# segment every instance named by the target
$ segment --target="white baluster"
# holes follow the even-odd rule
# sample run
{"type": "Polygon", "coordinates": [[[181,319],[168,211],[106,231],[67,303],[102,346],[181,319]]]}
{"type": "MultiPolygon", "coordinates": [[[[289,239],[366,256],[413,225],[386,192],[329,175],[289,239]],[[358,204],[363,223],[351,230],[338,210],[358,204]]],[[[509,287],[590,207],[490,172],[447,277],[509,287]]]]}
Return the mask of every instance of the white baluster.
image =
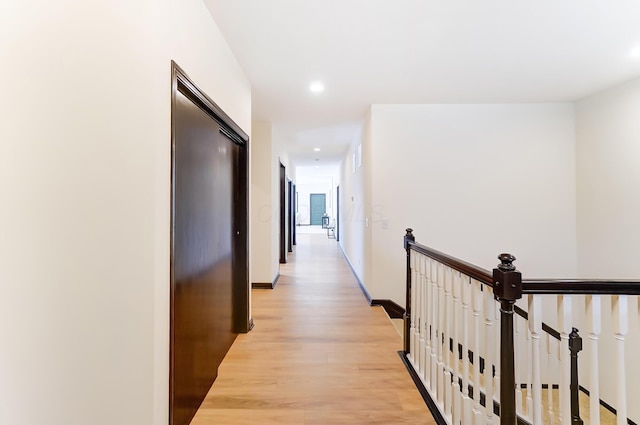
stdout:
{"type": "Polygon", "coordinates": [[[453,271],[448,267],[445,268],[445,309],[444,344],[443,351],[444,349],[445,370],[444,374],[445,384],[445,407],[444,411],[447,418],[451,421],[452,419],[452,388],[451,384],[452,374],[450,344],[450,340],[452,333],[452,315],[453,311],[452,290],[452,285],[453,271]]]}
{"type": "Polygon", "coordinates": [[[471,286],[470,279],[467,275],[462,275],[461,285],[462,293],[462,416],[462,424],[472,424],[472,407],[471,400],[469,396],[469,371],[470,367],[468,354],[470,345],[469,340],[469,332],[470,320],[469,309],[471,293],[471,286]]]}
{"type": "Polygon", "coordinates": [[[432,334],[434,331],[435,325],[433,322],[433,300],[431,275],[433,266],[433,260],[429,258],[425,258],[425,280],[424,285],[425,299],[424,312],[425,328],[426,332],[425,337],[426,341],[425,352],[425,380],[427,387],[431,390],[433,390],[433,381],[431,355],[433,340],[432,334]]]}
{"type": "Polygon", "coordinates": [[[483,292],[484,296],[485,328],[485,337],[486,345],[484,377],[485,379],[485,413],[487,425],[493,425],[494,414],[493,411],[494,392],[493,381],[493,365],[497,363],[495,354],[494,353],[496,332],[494,324],[495,320],[495,302],[493,296],[493,290],[486,285],[483,292]]]}
{"type": "Polygon", "coordinates": [[[473,425],[479,425],[483,424],[482,407],[480,403],[481,381],[480,376],[480,357],[481,349],[480,345],[481,337],[481,316],[483,303],[481,287],[481,283],[471,280],[472,300],[474,335],[473,360],[473,425]]]}
{"type": "Polygon", "coordinates": [[[522,339],[523,341],[521,326],[522,321],[519,315],[514,313],[514,342],[514,349],[515,369],[514,374],[516,387],[515,391],[516,405],[516,412],[521,415],[523,415],[523,407],[522,382],[519,364],[519,360],[522,355],[522,339]]]}
{"type": "Polygon", "coordinates": [[[526,415],[531,421],[533,416],[532,408],[533,410],[532,387],[533,374],[532,359],[532,338],[527,325],[523,318],[524,328],[524,332],[526,336],[526,349],[522,361],[524,361],[527,373],[527,380],[526,384],[527,388],[526,401],[526,415]]]}
{"type": "Polygon", "coordinates": [[[453,318],[452,322],[453,330],[452,334],[453,340],[453,351],[452,355],[453,367],[453,376],[452,387],[453,397],[452,418],[454,424],[459,424],[461,416],[462,400],[462,390],[460,384],[460,379],[459,342],[459,336],[461,325],[461,274],[457,271],[452,271],[452,275],[453,313],[453,318]]]}
{"type": "Polygon", "coordinates": [[[559,325],[561,337],[559,352],[560,368],[559,372],[560,378],[559,395],[560,407],[560,421],[565,425],[569,425],[571,421],[570,392],[570,354],[568,346],[569,335],[572,329],[571,324],[572,317],[571,300],[571,295],[558,295],[558,311],[559,325]]]}
{"type": "Polygon", "coordinates": [[[542,414],[542,393],[540,357],[540,335],[542,331],[541,306],[541,301],[540,296],[534,295],[528,295],[528,321],[532,344],[531,363],[529,368],[532,372],[531,389],[528,393],[533,393],[531,397],[532,401],[531,405],[533,410],[531,413],[533,425],[540,425],[543,423],[542,414]]]}
{"type": "Polygon", "coordinates": [[[429,329],[428,303],[429,285],[429,273],[428,269],[429,265],[429,258],[424,256],[422,265],[423,277],[421,299],[422,311],[423,311],[421,324],[422,328],[423,342],[421,348],[421,354],[424,364],[423,379],[425,383],[428,378],[430,369],[430,357],[429,355],[430,351],[429,346],[430,342],[429,329]]]}
{"type": "Polygon", "coordinates": [[[433,260],[431,262],[431,285],[430,283],[431,302],[430,311],[432,327],[431,336],[431,370],[430,374],[431,378],[431,390],[436,394],[436,398],[438,398],[437,391],[439,379],[438,378],[438,345],[439,319],[438,305],[439,299],[438,276],[439,263],[433,260]]]}
{"type": "MultiPolygon", "coordinates": [[[[494,399],[500,402],[500,363],[499,358],[501,350],[501,337],[500,339],[501,332],[500,307],[500,303],[496,302],[494,304],[495,307],[494,316],[496,318],[495,325],[496,331],[494,332],[496,336],[495,338],[495,352],[496,360],[494,364],[495,371],[494,382],[494,399]]],[[[517,362],[515,364],[517,367],[517,362]]]]}
{"type": "Polygon", "coordinates": [[[554,409],[553,396],[553,386],[555,379],[555,375],[553,370],[555,355],[553,348],[555,343],[555,339],[549,334],[547,334],[547,365],[548,379],[547,377],[548,385],[547,393],[548,407],[548,422],[550,425],[554,425],[556,421],[554,409]]]}
{"type": "Polygon", "coordinates": [[[628,296],[624,295],[612,296],[612,306],[613,328],[616,342],[617,372],[617,382],[616,415],[617,425],[627,425],[627,419],[626,379],[625,354],[625,337],[628,331],[628,296]]]}
{"type": "Polygon", "coordinates": [[[587,322],[590,344],[590,386],[589,390],[590,410],[590,425],[600,425],[600,412],[599,373],[599,348],[598,344],[601,331],[601,297],[598,295],[590,295],[585,297],[587,322]]]}
{"type": "Polygon", "coordinates": [[[409,277],[411,280],[411,303],[409,306],[411,309],[411,321],[409,324],[409,353],[407,357],[411,363],[415,365],[414,359],[415,357],[413,354],[415,349],[415,345],[413,341],[413,337],[415,330],[415,326],[414,311],[415,311],[413,299],[413,295],[415,291],[414,286],[414,279],[413,281],[414,273],[413,273],[415,262],[415,254],[413,251],[409,251],[409,277]]]}
{"type": "Polygon", "coordinates": [[[444,375],[445,371],[443,353],[444,347],[443,345],[445,337],[445,309],[444,268],[442,264],[439,264],[438,269],[438,278],[437,282],[438,286],[438,332],[437,341],[438,369],[437,399],[440,405],[444,408],[444,375]]]}
{"type": "Polygon", "coordinates": [[[420,285],[418,269],[418,265],[421,255],[412,250],[410,259],[411,263],[411,327],[409,351],[414,368],[420,374],[420,328],[418,324],[420,321],[420,313],[417,302],[420,285]]]}
{"type": "Polygon", "coordinates": [[[424,312],[422,302],[422,294],[424,286],[424,270],[423,266],[424,260],[424,255],[419,256],[416,266],[418,278],[417,281],[415,297],[415,305],[419,313],[417,317],[416,329],[417,333],[416,355],[418,364],[418,374],[422,376],[424,375],[425,367],[425,363],[423,353],[423,348],[425,343],[424,338],[424,328],[423,324],[424,318],[424,312]]]}

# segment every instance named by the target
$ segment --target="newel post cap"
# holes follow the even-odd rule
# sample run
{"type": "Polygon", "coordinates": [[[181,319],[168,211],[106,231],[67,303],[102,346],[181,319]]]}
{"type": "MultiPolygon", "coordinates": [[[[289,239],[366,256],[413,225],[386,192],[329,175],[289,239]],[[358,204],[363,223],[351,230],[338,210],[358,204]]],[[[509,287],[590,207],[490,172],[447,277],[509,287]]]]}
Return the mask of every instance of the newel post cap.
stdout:
{"type": "Polygon", "coordinates": [[[516,259],[516,257],[508,253],[503,253],[498,256],[498,258],[501,262],[493,271],[494,296],[501,301],[514,302],[522,297],[522,278],[520,273],[513,264],[516,259]]]}
{"type": "Polygon", "coordinates": [[[410,241],[414,242],[415,241],[415,237],[413,234],[413,229],[411,228],[407,228],[406,231],[406,233],[404,237],[404,248],[407,249],[408,249],[408,242],[410,241]]]}
{"type": "Polygon", "coordinates": [[[505,271],[512,271],[516,270],[516,268],[513,264],[513,263],[516,259],[516,257],[511,254],[507,253],[503,253],[498,256],[498,259],[502,262],[498,266],[499,269],[505,271]]]}
{"type": "Polygon", "coordinates": [[[571,332],[569,336],[569,346],[571,353],[577,355],[577,353],[581,351],[583,349],[583,345],[582,338],[579,334],[579,330],[577,328],[573,327],[571,332]]]}

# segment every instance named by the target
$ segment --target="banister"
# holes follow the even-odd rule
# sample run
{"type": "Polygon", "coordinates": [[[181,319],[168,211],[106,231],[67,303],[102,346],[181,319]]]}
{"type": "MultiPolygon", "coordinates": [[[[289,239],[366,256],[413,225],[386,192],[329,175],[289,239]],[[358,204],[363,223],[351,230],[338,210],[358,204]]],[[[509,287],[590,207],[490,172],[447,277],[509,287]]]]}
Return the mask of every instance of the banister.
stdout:
{"type": "MultiPolygon", "coordinates": [[[[620,279],[522,279],[522,294],[551,294],[614,295],[640,295],[640,281],[620,279]]],[[[492,272],[455,257],[416,242],[412,229],[407,229],[405,248],[413,250],[440,262],[486,285],[493,286],[492,272]]]]}
{"type": "Polygon", "coordinates": [[[640,281],[626,280],[585,279],[582,280],[574,279],[523,279],[522,284],[524,294],[557,294],[590,295],[640,295],[640,281]]]}
{"type": "MultiPolygon", "coordinates": [[[[407,240],[405,241],[407,249],[410,249],[436,260],[443,264],[448,266],[455,270],[467,275],[476,280],[486,285],[493,286],[492,272],[444,253],[418,243],[413,240],[407,240]]],[[[407,234],[410,234],[413,238],[412,229],[407,229],[407,234]]]]}
{"type": "MultiPolygon", "coordinates": [[[[453,316],[454,323],[449,325],[449,318],[453,311],[458,312],[466,323],[468,314],[464,308],[471,308],[468,299],[461,312],[455,293],[451,302],[451,282],[463,282],[451,270],[464,274],[473,280],[465,279],[467,291],[476,291],[465,296],[473,296],[473,324],[479,336],[479,312],[483,302],[488,312],[494,311],[494,300],[500,303],[499,361],[494,364],[495,382],[500,382],[499,415],[501,424],[515,425],[523,420],[516,413],[516,389],[522,384],[515,381],[515,364],[514,313],[528,320],[531,314],[515,305],[515,301],[523,295],[609,295],[626,302],[626,295],[640,296],[640,281],[619,279],[523,279],[513,264],[515,257],[509,254],[499,254],[500,264],[492,272],[416,242],[412,229],[407,229],[403,244],[406,251],[406,307],[404,335],[404,354],[415,368],[429,380],[422,382],[437,393],[439,402],[444,404],[445,413],[450,396],[443,393],[441,382],[453,382],[448,364],[443,368],[439,350],[443,350],[445,338],[453,345],[456,339],[447,336],[452,325],[454,334],[458,332],[457,316],[453,316]],[[429,258],[446,267],[437,267],[435,275],[432,271],[433,263],[429,258]],[[429,259],[412,256],[411,251],[429,259]],[[409,356],[413,346],[418,348],[409,356]],[[481,288],[487,284],[493,289],[481,288]],[[417,281],[412,283],[412,273],[417,281]],[[446,284],[443,295],[442,282],[446,284]],[[417,324],[412,324],[414,316],[417,324]],[[416,292],[412,292],[415,284],[416,292]]],[[[567,319],[560,323],[562,334],[541,321],[539,316],[534,316],[533,334],[537,339],[543,332],[560,343],[557,347],[564,346],[567,339],[571,356],[559,360],[561,365],[571,363],[571,373],[561,379],[560,387],[571,391],[564,398],[570,405],[562,403],[561,415],[572,425],[583,425],[576,402],[579,385],[577,378],[577,354],[581,347],[581,341],[575,329],[570,335],[566,329],[567,319]]],[[[476,419],[492,421],[493,412],[488,411],[480,418],[480,405],[487,410],[480,398],[472,400],[476,419]]],[[[539,359],[534,359],[532,386],[541,389],[539,359]]],[[[559,297],[558,301],[563,313],[571,314],[571,297],[559,297]]],[[[625,395],[619,397],[622,417],[626,417],[625,395]]],[[[533,306],[532,314],[540,314],[539,305],[532,304],[537,297],[531,297],[529,307],[533,306]]],[[[469,387],[463,384],[468,372],[463,372],[461,379],[456,371],[459,383],[457,388],[469,387]]],[[[468,360],[472,363],[476,356],[482,361],[479,345],[475,347],[473,357],[468,360]]],[[[485,316],[485,323],[491,332],[493,316],[485,316]]],[[[619,381],[624,389],[624,368],[621,368],[619,381]]],[[[487,354],[490,364],[495,361],[492,348],[487,354]]],[[[495,336],[487,339],[486,345],[491,348],[494,344],[495,336]]],[[[549,360],[552,355],[550,337],[547,345],[549,360]]],[[[542,414],[534,410],[533,414],[538,421],[542,414]]],[[[493,398],[493,390],[487,389],[487,397],[493,398]]],[[[480,364],[474,378],[479,382],[480,364]]],[[[624,344],[624,331],[615,331],[623,334],[619,340],[624,344]]],[[[549,376],[548,386],[552,385],[554,377],[549,376]]],[[[465,339],[468,331],[464,327],[463,335],[465,339]]],[[[460,419],[454,415],[453,420],[459,423],[460,419]]],[[[624,354],[624,346],[617,350],[624,354]]],[[[562,357],[569,356],[565,350],[562,357]]],[[[549,415],[554,415],[553,410],[549,410],[549,415]]],[[[534,401],[537,394],[533,391],[534,401]]],[[[539,390],[537,400],[541,398],[539,390]]]]}

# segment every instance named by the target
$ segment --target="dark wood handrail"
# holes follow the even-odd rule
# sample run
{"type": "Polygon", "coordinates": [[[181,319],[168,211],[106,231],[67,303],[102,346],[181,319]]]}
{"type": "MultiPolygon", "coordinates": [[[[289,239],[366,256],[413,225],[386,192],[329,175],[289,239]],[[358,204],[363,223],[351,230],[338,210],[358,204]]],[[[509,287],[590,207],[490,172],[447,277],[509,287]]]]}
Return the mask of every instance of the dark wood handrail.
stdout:
{"type": "MultiPolygon", "coordinates": [[[[640,281],[613,279],[522,279],[522,294],[551,294],[559,295],[563,294],[600,295],[640,295],[640,281]]],[[[409,248],[464,274],[486,285],[493,286],[492,272],[414,241],[407,242],[409,248]]]]}
{"type": "Polygon", "coordinates": [[[581,280],[573,279],[528,279],[522,281],[523,294],[543,294],[600,295],[640,295],[640,281],[626,280],[590,279],[581,280]]]}
{"type": "Polygon", "coordinates": [[[493,286],[493,282],[492,273],[487,270],[474,265],[449,255],[423,245],[413,241],[406,242],[411,249],[437,261],[475,279],[476,280],[486,285],[493,286]]]}

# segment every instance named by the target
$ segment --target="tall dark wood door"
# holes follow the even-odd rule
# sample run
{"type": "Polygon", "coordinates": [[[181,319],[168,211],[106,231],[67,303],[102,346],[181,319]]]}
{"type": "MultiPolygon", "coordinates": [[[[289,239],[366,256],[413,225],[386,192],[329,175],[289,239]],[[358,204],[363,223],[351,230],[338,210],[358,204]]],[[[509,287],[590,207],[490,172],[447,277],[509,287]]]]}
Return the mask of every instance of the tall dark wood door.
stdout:
{"type": "Polygon", "coordinates": [[[336,241],[340,241],[340,186],[337,186],[336,191],[336,227],[335,229],[336,241]]]}
{"type": "Polygon", "coordinates": [[[172,244],[170,416],[172,425],[188,425],[217,376],[218,367],[241,328],[242,317],[247,321],[248,309],[244,295],[249,293],[246,278],[245,232],[246,226],[246,211],[242,193],[246,194],[244,171],[245,147],[233,140],[230,132],[217,121],[192,92],[183,87],[182,91],[178,88],[173,96],[173,131],[172,244]]]}
{"type": "Polygon", "coordinates": [[[291,218],[293,234],[293,245],[297,244],[296,238],[297,234],[297,214],[298,198],[297,200],[298,195],[295,184],[293,184],[293,193],[291,211],[291,218]]]}
{"type": "Polygon", "coordinates": [[[280,179],[279,183],[280,205],[279,240],[280,263],[287,263],[287,219],[288,215],[287,206],[287,186],[286,169],[282,162],[280,165],[280,179]]]}
{"type": "Polygon", "coordinates": [[[288,252],[293,252],[294,238],[294,215],[295,217],[294,208],[294,186],[292,181],[288,179],[287,186],[287,197],[288,205],[287,212],[288,210],[287,219],[287,248],[288,252]]]}

